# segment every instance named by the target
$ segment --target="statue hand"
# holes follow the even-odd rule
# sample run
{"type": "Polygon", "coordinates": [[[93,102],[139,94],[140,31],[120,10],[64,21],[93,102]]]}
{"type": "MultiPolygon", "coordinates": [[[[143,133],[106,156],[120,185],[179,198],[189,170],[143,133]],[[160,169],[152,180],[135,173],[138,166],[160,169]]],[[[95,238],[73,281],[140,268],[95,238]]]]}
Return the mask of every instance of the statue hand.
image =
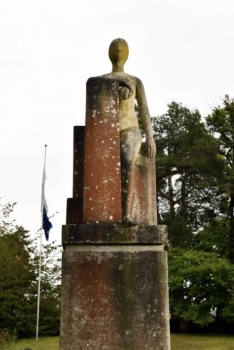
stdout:
{"type": "Polygon", "coordinates": [[[153,139],[154,138],[149,138],[151,139],[146,139],[146,154],[148,158],[154,158],[156,154],[156,145],[153,139]]]}
{"type": "Polygon", "coordinates": [[[130,98],[131,96],[131,91],[126,87],[120,87],[119,90],[119,94],[120,100],[124,100],[130,98]]]}

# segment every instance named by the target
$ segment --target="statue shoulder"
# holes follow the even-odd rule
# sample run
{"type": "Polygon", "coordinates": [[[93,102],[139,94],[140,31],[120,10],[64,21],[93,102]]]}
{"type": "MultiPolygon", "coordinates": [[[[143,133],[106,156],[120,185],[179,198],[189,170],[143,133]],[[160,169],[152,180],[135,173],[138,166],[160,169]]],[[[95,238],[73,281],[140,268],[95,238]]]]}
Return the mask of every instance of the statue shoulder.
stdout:
{"type": "Polygon", "coordinates": [[[99,76],[103,78],[108,78],[113,79],[113,75],[110,73],[108,73],[106,74],[99,76]]]}
{"type": "Polygon", "coordinates": [[[136,84],[138,87],[142,87],[143,85],[143,83],[140,78],[136,77],[134,77],[136,82],[136,84]]]}

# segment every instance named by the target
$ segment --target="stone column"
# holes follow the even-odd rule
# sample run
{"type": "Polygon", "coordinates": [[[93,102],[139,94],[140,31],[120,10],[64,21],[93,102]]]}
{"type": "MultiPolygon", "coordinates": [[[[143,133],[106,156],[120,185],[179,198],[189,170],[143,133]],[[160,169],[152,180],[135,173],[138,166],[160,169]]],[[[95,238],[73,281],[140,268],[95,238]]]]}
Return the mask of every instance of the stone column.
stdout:
{"type": "Polygon", "coordinates": [[[118,82],[110,79],[99,78],[88,79],[87,86],[86,118],[84,175],[84,222],[88,223],[115,222],[122,222],[121,192],[121,171],[119,125],[119,101],[118,82]]]}

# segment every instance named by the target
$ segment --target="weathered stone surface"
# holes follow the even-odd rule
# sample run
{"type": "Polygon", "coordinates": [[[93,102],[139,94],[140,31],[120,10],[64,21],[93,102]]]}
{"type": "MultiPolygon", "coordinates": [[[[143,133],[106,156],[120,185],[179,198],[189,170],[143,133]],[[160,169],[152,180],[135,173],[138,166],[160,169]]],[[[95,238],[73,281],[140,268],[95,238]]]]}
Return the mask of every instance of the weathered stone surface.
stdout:
{"type": "Polygon", "coordinates": [[[85,134],[85,126],[76,126],[74,127],[73,136],[73,197],[83,197],[84,177],[84,156],[85,134]]]}
{"type": "MultiPolygon", "coordinates": [[[[125,179],[125,185],[122,177],[122,190],[121,186],[121,154],[120,150],[125,144],[120,144],[121,134],[119,129],[120,105],[119,94],[119,88],[129,86],[136,95],[134,85],[130,87],[131,79],[123,81],[117,77],[98,77],[96,78],[90,78],[87,83],[86,122],[86,127],[74,127],[74,149],[73,182],[73,198],[69,198],[67,204],[67,224],[122,222],[123,218],[122,209],[130,204],[131,220],[135,223],[149,225],[157,225],[156,206],[155,163],[154,158],[148,158],[143,147],[130,167],[126,172],[132,175],[125,179]],[[129,189],[125,188],[128,183],[129,189]]],[[[128,167],[126,163],[124,167],[128,167]]],[[[122,173],[126,170],[122,169],[122,173]]]]}
{"type": "Polygon", "coordinates": [[[134,168],[135,174],[135,185],[133,203],[132,215],[133,221],[139,224],[144,225],[157,225],[157,214],[156,207],[157,209],[156,196],[156,184],[155,163],[155,159],[149,158],[145,156],[144,148],[142,148],[136,159],[134,168]]]}
{"type": "MultiPolygon", "coordinates": [[[[157,224],[150,213],[148,216],[146,208],[151,211],[156,210],[156,207],[150,207],[147,202],[149,193],[134,193],[140,191],[138,184],[135,180],[138,175],[138,183],[140,177],[144,178],[144,173],[148,173],[147,167],[140,168],[136,166],[136,161],[139,160],[139,153],[141,145],[141,135],[138,122],[135,111],[135,102],[137,102],[139,114],[146,137],[145,150],[145,156],[154,160],[156,148],[152,133],[151,119],[148,108],[147,101],[143,84],[140,79],[124,72],[124,65],[128,57],[129,52],[128,43],[123,39],[119,38],[112,41],[109,48],[109,57],[112,63],[112,72],[103,76],[113,80],[119,79],[129,86],[120,86],[119,91],[119,125],[120,135],[121,157],[121,170],[122,176],[121,180],[122,198],[122,219],[123,223],[127,223],[133,225],[137,223],[157,224]],[[138,206],[139,198],[141,202],[141,210],[137,210],[138,206]],[[136,170],[144,170],[142,174],[136,174],[136,170]]],[[[145,166],[148,163],[144,161],[145,166]]]]}
{"type": "Polygon", "coordinates": [[[82,350],[86,349],[95,350],[169,350],[169,327],[167,271],[167,257],[166,252],[157,250],[157,246],[149,247],[144,246],[142,251],[138,245],[130,246],[126,252],[126,246],[110,246],[107,250],[99,246],[80,246],[76,245],[63,252],[62,292],[60,346],[60,350],[82,350]],[[82,251],[69,250],[74,248],[82,251]],[[85,251],[81,250],[86,247],[85,251]]]}
{"type": "Polygon", "coordinates": [[[152,134],[151,121],[143,84],[139,79],[124,72],[124,65],[128,56],[128,44],[122,39],[116,39],[110,44],[109,55],[113,65],[111,73],[101,77],[89,79],[87,83],[86,127],[75,127],[74,134],[73,198],[69,198],[67,204],[67,225],[63,226],[63,240],[61,312],[60,350],[170,350],[169,328],[168,282],[167,277],[167,253],[163,250],[167,240],[167,230],[165,226],[157,226],[156,205],[155,162],[154,158],[156,149],[152,134]],[[134,108],[136,99],[140,116],[146,137],[145,152],[141,146],[141,136],[134,108]]]}
{"type": "Polygon", "coordinates": [[[93,78],[88,80],[87,85],[86,120],[85,143],[84,189],[84,222],[94,223],[103,222],[122,222],[121,190],[121,175],[119,125],[119,99],[118,84],[115,80],[107,79],[93,78]]]}
{"type": "Polygon", "coordinates": [[[79,197],[68,198],[67,201],[67,210],[66,223],[69,224],[78,224],[83,222],[83,197],[81,196],[77,196],[79,197]]]}
{"type": "Polygon", "coordinates": [[[83,222],[83,206],[84,196],[83,192],[84,184],[84,149],[85,127],[83,126],[75,126],[73,136],[73,198],[68,198],[67,203],[67,209],[66,224],[77,224],[83,222]]]}
{"type": "Polygon", "coordinates": [[[130,226],[118,224],[85,224],[81,225],[64,225],[62,232],[62,243],[65,248],[67,245],[80,244],[96,244],[94,243],[103,244],[153,244],[162,245],[167,243],[167,226],[159,225],[161,226],[143,226],[145,225],[130,226]]]}

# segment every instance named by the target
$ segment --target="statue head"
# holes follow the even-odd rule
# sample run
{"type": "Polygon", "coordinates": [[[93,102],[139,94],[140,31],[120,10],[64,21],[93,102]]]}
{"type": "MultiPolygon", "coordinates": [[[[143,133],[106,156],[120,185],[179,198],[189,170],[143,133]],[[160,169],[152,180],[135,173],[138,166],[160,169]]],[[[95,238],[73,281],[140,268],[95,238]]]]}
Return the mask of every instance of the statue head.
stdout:
{"type": "Polygon", "coordinates": [[[121,63],[124,65],[124,64],[127,60],[129,54],[129,50],[127,42],[123,39],[119,38],[112,41],[109,48],[109,57],[112,63],[112,64],[121,63]]]}

